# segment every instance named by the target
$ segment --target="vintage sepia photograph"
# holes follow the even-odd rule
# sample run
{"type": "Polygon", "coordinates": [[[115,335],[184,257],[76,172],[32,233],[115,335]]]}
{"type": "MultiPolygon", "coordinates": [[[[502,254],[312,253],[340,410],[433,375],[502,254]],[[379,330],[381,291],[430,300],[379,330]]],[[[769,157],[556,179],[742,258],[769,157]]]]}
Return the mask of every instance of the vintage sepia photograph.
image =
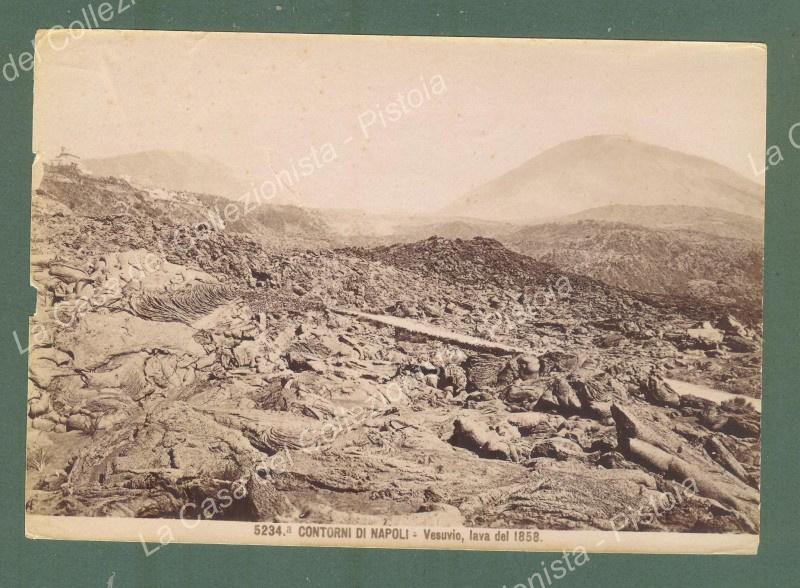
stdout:
{"type": "Polygon", "coordinates": [[[42,30],[35,39],[30,276],[38,296],[28,338],[26,526],[30,538],[135,541],[148,556],[174,542],[452,549],[558,551],[576,567],[593,552],[756,553],[760,530],[762,312],[767,47],[748,43],[553,40],[87,30],[42,30]]]}

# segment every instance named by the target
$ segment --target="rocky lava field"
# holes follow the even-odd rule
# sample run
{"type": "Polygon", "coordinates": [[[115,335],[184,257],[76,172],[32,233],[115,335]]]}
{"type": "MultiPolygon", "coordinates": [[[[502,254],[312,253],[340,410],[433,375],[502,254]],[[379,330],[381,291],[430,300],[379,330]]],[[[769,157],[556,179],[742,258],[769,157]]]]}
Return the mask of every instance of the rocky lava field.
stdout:
{"type": "Polygon", "coordinates": [[[117,214],[103,204],[131,194],[123,182],[47,177],[33,199],[31,277],[38,291],[36,315],[31,320],[28,422],[28,511],[35,514],[176,518],[188,502],[199,506],[189,514],[228,520],[557,529],[618,529],[621,515],[633,521],[627,530],[755,533],[759,529],[761,330],[759,311],[683,298],[627,291],[514,252],[492,239],[429,239],[379,247],[333,248],[277,239],[210,227],[167,213],[174,204],[134,193],[138,206],[117,214]],[[94,207],[73,207],[66,191],[91,190],[94,207]],[[650,517],[635,517],[679,492],[684,499],[650,517]],[[685,384],[722,393],[717,400],[686,392],[685,384]],[[678,491],[689,480],[697,492],[678,491]]]}

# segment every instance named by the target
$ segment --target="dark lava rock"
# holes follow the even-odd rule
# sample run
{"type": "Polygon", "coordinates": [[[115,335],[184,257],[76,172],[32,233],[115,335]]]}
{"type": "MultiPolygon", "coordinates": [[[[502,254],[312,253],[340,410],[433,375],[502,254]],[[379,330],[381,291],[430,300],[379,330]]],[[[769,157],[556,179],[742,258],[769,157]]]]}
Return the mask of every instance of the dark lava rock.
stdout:
{"type": "Polygon", "coordinates": [[[680,407],[680,397],[671,386],[659,378],[652,376],[642,384],[641,388],[647,400],[653,404],[674,407],[680,407]]]}

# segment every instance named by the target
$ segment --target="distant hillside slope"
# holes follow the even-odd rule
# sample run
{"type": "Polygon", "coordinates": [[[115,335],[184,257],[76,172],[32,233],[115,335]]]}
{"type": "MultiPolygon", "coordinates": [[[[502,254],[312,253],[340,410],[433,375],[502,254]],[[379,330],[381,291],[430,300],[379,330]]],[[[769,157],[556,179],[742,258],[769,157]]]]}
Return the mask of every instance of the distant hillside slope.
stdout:
{"type": "Polygon", "coordinates": [[[316,211],[295,206],[262,204],[250,212],[235,220],[230,220],[225,224],[228,231],[247,233],[257,237],[268,238],[278,235],[306,240],[309,245],[317,244],[322,241],[327,242],[333,236],[327,224],[316,211]]]}
{"type": "Polygon", "coordinates": [[[694,206],[672,206],[668,205],[652,206],[628,205],[610,205],[586,210],[557,219],[553,222],[571,222],[583,220],[593,220],[624,223],[645,227],[699,231],[717,236],[751,240],[759,243],[763,242],[763,222],[759,219],[714,208],[694,206]]]}
{"type": "Polygon", "coordinates": [[[652,293],[695,298],[718,304],[739,304],[751,307],[755,313],[761,304],[763,244],[762,223],[757,219],[716,209],[685,206],[631,206],[601,207],[562,217],[555,222],[524,226],[468,219],[397,226],[395,234],[361,242],[351,240],[352,244],[375,246],[420,241],[433,237],[451,239],[494,238],[513,250],[567,271],[592,277],[618,287],[652,293]]]}
{"type": "Polygon", "coordinates": [[[730,312],[751,322],[758,323],[761,315],[760,305],[731,303],[720,299],[674,295],[669,296],[626,290],[602,280],[542,261],[509,249],[496,240],[479,237],[468,240],[433,237],[421,241],[369,248],[348,248],[335,251],[345,255],[398,268],[424,277],[426,288],[433,294],[442,283],[456,284],[462,289],[461,297],[468,301],[484,299],[486,290],[494,290],[497,294],[496,300],[486,302],[503,306],[508,300],[547,301],[548,312],[554,312],[554,317],[584,317],[600,312],[607,317],[618,317],[625,307],[637,307],[641,303],[660,308],[662,312],[678,313],[698,319],[717,315],[721,312],[730,312]],[[569,286],[568,291],[562,290],[566,279],[569,286]]]}
{"type": "Polygon", "coordinates": [[[399,226],[396,232],[387,242],[409,242],[422,240],[435,236],[451,239],[461,239],[468,240],[477,237],[484,237],[502,239],[502,236],[517,231],[520,226],[507,223],[501,223],[464,220],[455,220],[413,225],[399,226]]]}
{"type": "MultiPolygon", "coordinates": [[[[169,194],[162,190],[152,192],[135,186],[126,180],[118,177],[102,177],[85,174],[75,168],[53,166],[45,164],[42,179],[35,191],[35,199],[45,199],[48,203],[57,202],[75,215],[96,217],[120,214],[134,214],[159,219],[168,215],[174,223],[194,224],[203,221],[206,217],[206,206],[195,197],[188,194],[169,194]]],[[[42,212],[55,212],[44,207],[42,212]]]]}
{"type": "Polygon", "coordinates": [[[468,217],[528,224],[607,205],[692,206],[709,207],[756,218],[763,217],[763,187],[712,161],[623,137],[600,135],[563,143],[540,154],[513,170],[461,197],[440,212],[456,217],[468,217]]]}
{"type": "Polygon", "coordinates": [[[264,204],[251,209],[216,195],[159,189],[141,189],[121,178],[87,175],[74,168],[60,168],[45,164],[45,172],[34,196],[34,208],[38,214],[69,213],[93,218],[124,214],[139,216],[166,223],[196,226],[201,223],[214,226],[230,233],[238,232],[250,234],[275,247],[312,247],[326,244],[331,237],[331,232],[324,220],[315,211],[292,206],[264,204]],[[224,219],[220,225],[217,219],[224,219]]]}
{"type": "MultiPolygon", "coordinates": [[[[522,291],[533,288],[553,286],[565,274],[562,269],[508,249],[495,239],[478,237],[467,240],[431,237],[422,241],[396,244],[371,248],[354,248],[341,250],[353,256],[380,262],[417,273],[433,280],[444,280],[480,286],[492,285],[508,289],[505,295],[511,295],[512,291],[522,291]]],[[[574,287],[578,286],[592,288],[595,295],[599,291],[610,291],[607,285],[594,279],[576,275],[569,275],[574,287]]]]}
{"type": "Polygon", "coordinates": [[[744,239],[733,239],[689,230],[662,230],[628,224],[588,220],[567,223],[553,223],[527,227],[502,237],[502,242],[512,249],[569,271],[586,275],[624,289],[691,297],[724,304],[735,303],[761,307],[763,247],[758,243],[744,239]]]}
{"type": "MultiPolygon", "coordinates": [[[[744,239],[759,243],[763,242],[763,222],[758,219],[717,209],[705,207],[663,205],[659,206],[610,205],[586,210],[554,219],[550,223],[572,223],[583,220],[592,220],[621,223],[659,229],[697,231],[720,237],[744,239]]],[[[503,240],[505,236],[520,230],[521,224],[496,222],[465,218],[459,219],[397,224],[391,237],[394,242],[420,240],[434,235],[443,237],[469,239],[476,236],[495,238],[503,240]]]]}
{"type": "Polygon", "coordinates": [[[97,176],[123,177],[138,185],[161,188],[168,190],[194,192],[220,195],[230,199],[239,199],[248,191],[248,187],[238,178],[230,168],[213,159],[176,151],[151,150],[107,158],[82,160],[81,165],[87,172],[97,176]]]}

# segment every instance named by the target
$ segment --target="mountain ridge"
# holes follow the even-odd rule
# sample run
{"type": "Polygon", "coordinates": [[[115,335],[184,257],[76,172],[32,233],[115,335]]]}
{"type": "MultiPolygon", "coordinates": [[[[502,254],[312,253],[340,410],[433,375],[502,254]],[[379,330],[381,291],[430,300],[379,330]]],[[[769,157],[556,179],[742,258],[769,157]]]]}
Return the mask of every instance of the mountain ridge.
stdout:
{"type": "Polygon", "coordinates": [[[663,147],[616,135],[595,135],[562,143],[535,156],[519,166],[458,198],[439,211],[444,215],[499,221],[511,221],[528,224],[607,205],[681,205],[710,207],[757,218],[763,218],[763,187],[716,162],[663,147]]]}
{"type": "Polygon", "coordinates": [[[235,200],[247,193],[248,188],[229,167],[209,157],[200,156],[180,151],[158,150],[145,150],[111,157],[82,159],[81,167],[93,175],[125,178],[134,183],[144,186],[170,190],[212,194],[235,200]]]}

